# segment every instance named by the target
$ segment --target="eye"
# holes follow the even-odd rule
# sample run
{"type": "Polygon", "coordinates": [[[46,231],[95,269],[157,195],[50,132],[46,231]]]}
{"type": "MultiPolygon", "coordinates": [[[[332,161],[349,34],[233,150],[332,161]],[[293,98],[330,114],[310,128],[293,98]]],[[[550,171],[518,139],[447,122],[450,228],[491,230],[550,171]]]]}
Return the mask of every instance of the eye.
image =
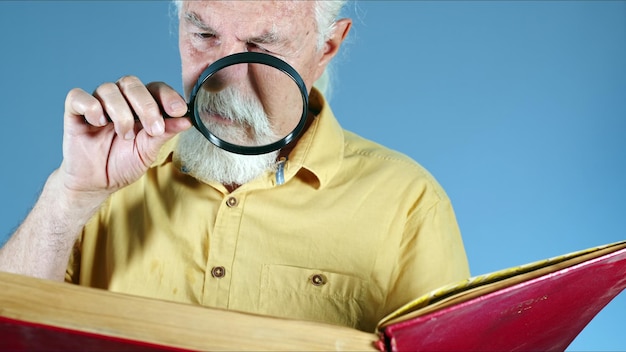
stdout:
{"type": "Polygon", "coordinates": [[[195,36],[201,39],[208,39],[213,38],[216,36],[212,33],[194,33],[195,36]]]}
{"type": "Polygon", "coordinates": [[[219,39],[214,33],[210,32],[192,32],[192,34],[190,42],[192,46],[201,51],[205,51],[210,49],[219,45],[219,39]]]}

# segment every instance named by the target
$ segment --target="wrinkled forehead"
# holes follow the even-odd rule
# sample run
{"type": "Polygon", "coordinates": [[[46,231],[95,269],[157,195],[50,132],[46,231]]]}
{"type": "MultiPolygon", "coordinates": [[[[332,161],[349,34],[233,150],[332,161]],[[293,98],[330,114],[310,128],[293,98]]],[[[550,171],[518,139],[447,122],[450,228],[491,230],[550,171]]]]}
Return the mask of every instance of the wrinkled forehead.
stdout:
{"type": "Polygon", "coordinates": [[[315,1],[293,0],[272,1],[268,0],[238,1],[235,1],[183,1],[180,11],[181,20],[193,15],[202,24],[209,26],[214,29],[227,28],[234,28],[261,31],[276,30],[287,31],[294,34],[297,29],[308,31],[315,29],[314,14],[315,1]]]}

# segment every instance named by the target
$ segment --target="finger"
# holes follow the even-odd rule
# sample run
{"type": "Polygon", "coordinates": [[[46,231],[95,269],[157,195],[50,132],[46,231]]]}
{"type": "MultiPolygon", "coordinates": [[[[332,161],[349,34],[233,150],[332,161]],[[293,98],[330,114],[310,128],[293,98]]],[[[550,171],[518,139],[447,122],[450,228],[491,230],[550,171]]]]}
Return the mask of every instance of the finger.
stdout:
{"type": "Polygon", "coordinates": [[[137,149],[142,155],[141,159],[148,165],[151,165],[156,159],[163,145],[169,140],[179,133],[193,126],[188,118],[165,118],[165,132],[159,136],[150,136],[145,133],[141,133],[137,135],[136,142],[137,149]]]}
{"type": "Polygon", "coordinates": [[[187,105],[183,97],[170,86],[162,82],[152,82],[147,85],[147,87],[153,97],[158,101],[159,101],[164,113],[170,117],[182,117],[186,115],[188,111],[187,105]]]}
{"type": "Polygon", "coordinates": [[[101,127],[109,123],[104,113],[102,106],[98,100],[92,95],[79,88],[74,88],[67,94],[65,102],[65,112],[67,116],[85,121],[91,125],[101,127]]]}
{"type": "Polygon", "coordinates": [[[117,85],[109,82],[101,85],[95,90],[94,95],[101,103],[106,113],[114,124],[116,133],[121,137],[128,140],[133,139],[135,136],[134,128],[135,122],[134,116],[128,103],[117,85]]]}
{"type": "Polygon", "coordinates": [[[163,134],[165,127],[160,107],[158,103],[144,84],[136,76],[124,76],[117,81],[117,85],[134,112],[140,121],[143,127],[150,136],[157,136],[163,134]]]}

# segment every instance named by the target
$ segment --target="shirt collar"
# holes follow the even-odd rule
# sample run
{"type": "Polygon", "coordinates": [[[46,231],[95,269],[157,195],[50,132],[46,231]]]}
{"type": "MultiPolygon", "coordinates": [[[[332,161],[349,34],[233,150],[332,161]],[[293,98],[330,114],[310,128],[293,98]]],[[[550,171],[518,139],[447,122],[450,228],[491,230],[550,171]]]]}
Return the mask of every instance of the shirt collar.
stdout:
{"type": "MultiPolygon", "coordinates": [[[[318,112],[314,120],[300,138],[289,156],[289,162],[285,172],[286,179],[296,176],[304,169],[316,178],[315,187],[320,188],[325,186],[335,174],[339,168],[344,155],[344,134],[329,105],[322,94],[314,87],[309,95],[309,110],[318,112]]],[[[152,166],[160,166],[170,161],[178,139],[178,135],[164,144],[152,166]]]]}
{"type": "Polygon", "coordinates": [[[317,179],[318,187],[324,187],[336,173],[340,166],[344,153],[344,134],[329,105],[322,94],[313,87],[309,97],[309,109],[313,111],[318,112],[316,117],[309,127],[300,138],[289,156],[289,162],[287,178],[303,169],[307,170],[317,179]]]}

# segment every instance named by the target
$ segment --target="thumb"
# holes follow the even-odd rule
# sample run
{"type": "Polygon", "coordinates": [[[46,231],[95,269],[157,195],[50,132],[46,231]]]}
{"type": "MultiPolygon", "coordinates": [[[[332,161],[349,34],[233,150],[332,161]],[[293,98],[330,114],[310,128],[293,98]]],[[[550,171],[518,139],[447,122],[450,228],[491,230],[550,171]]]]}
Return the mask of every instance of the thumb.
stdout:
{"type": "Polygon", "coordinates": [[[146,133],[140,133],[136,138],[136,145],[145,165],[148,166],[152,165],[157,158],[162,147],[162,146],[178,134],[188,129],[192,126],[191,121],[185,117],[180,118],[168,118],[164,119],[165,127],[165,132],[158,136],[151,136],[146,133]]]}

